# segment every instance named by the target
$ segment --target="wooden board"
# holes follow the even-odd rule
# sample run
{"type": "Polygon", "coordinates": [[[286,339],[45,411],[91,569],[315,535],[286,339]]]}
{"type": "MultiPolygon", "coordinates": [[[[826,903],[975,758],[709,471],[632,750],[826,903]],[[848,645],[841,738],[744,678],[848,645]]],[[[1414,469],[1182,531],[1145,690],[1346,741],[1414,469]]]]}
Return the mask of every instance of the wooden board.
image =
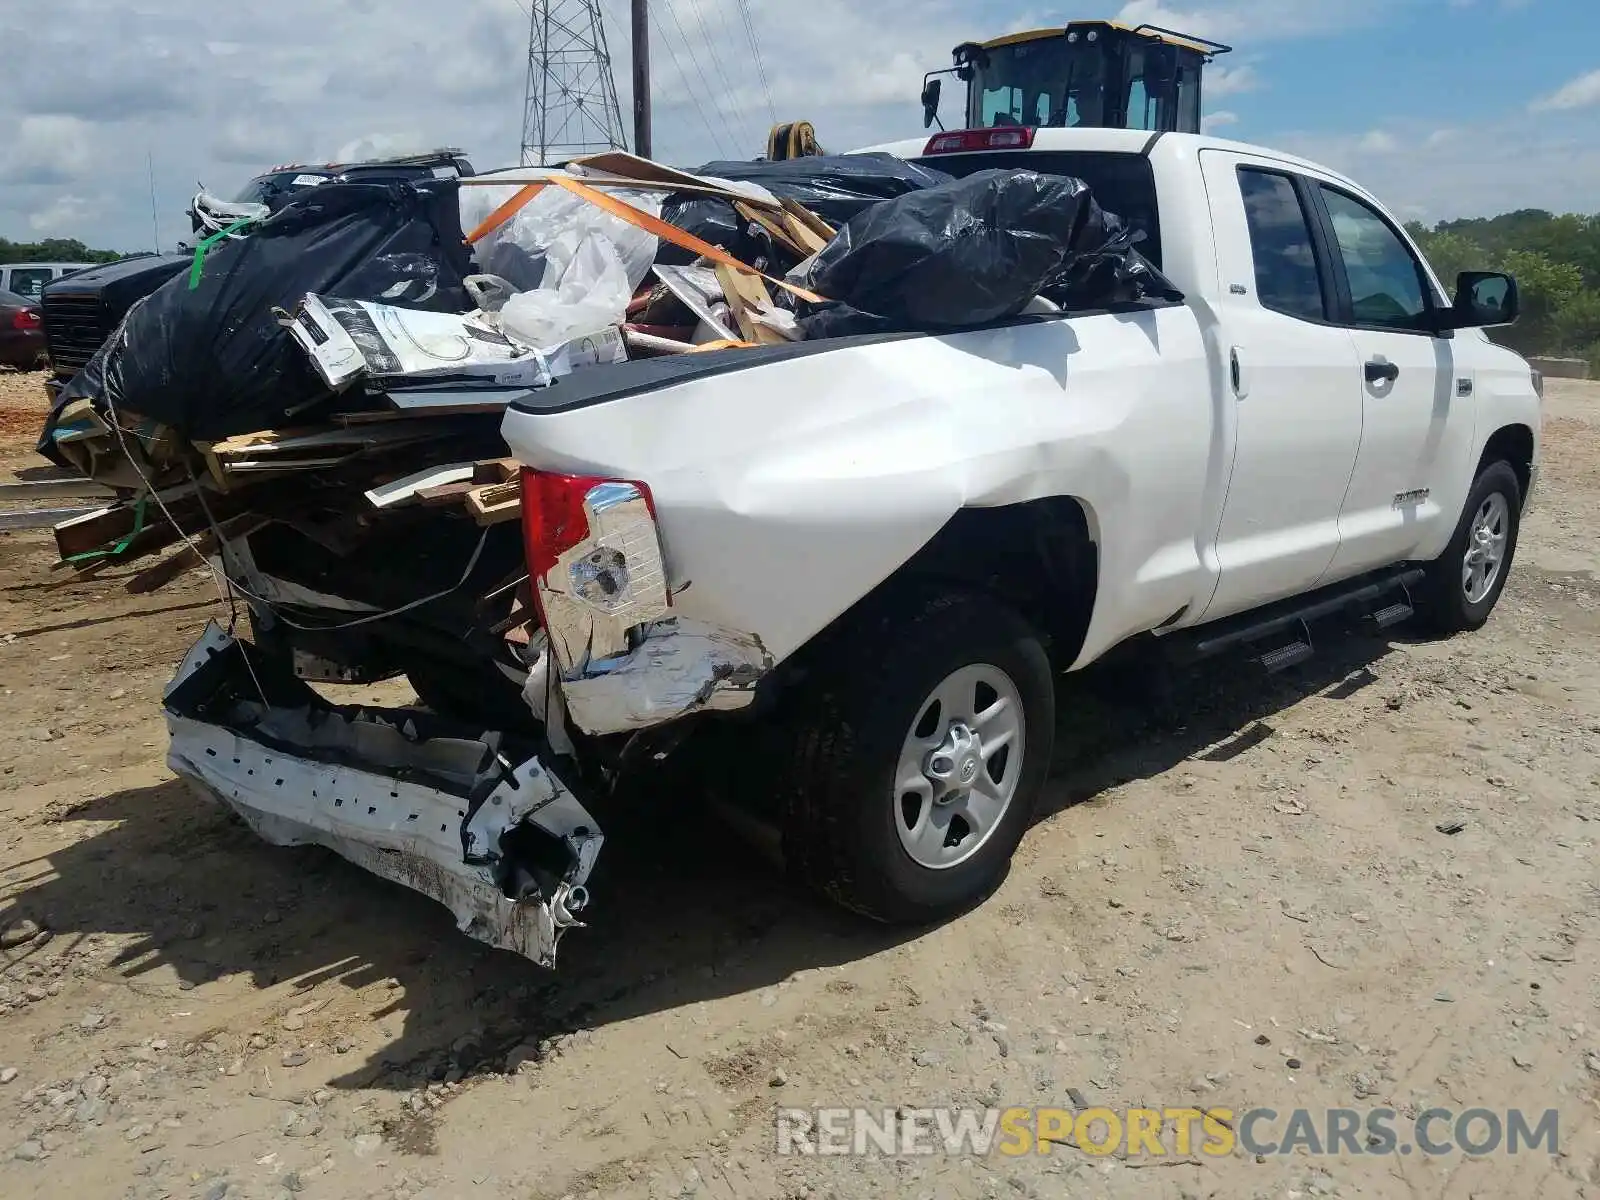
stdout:
{"type": "Polygon", "coordinates": [[[793,213],[786,209],[778,215],[792,241],[799,247],[805,257],[809,257],[819,252],[828,245],[832,235],[824,236],[793,213]]]}
{"type": "Polygon", "coordinates": [[[475,484],[487,484],[504,483],[518,479],[522,465],[515,459],[507,457],[498,459],[480,461],[474,464],[472,479],[475,484]]]}
{"type": "Polygon", "coordinates": [[[464,502],[464,497],[476,487],[471,481],[461,481],[423,489],[418,494],[419,500],[424,507],[456,506],[464,502]]]}
{"type": "Polygon", "coordinates": [[[466,493],[467,508],[479,525],[485,526],[520,519],[521,509],[521,484],[520,478],[510,482],[490,485],[476,488],[466,493]]]}
{"type": "Polygon", "coordinates": [[[830,224],[813,211],[796,201],[789,199],[780,201],[783,211],[804,225],[825,240],[831,240],[836,231],[830,224]]]}
{"type": "Polygon", "coordinates": [[[771,297],[761,279],[735,270],[719,263],[715,270],[743,339],[761,345],[781,344],[786,341],[780,333],[752,319],[752,310],[770,309],[772,305],[771,297]]]}
{"type": "Polygon", "coordinates": [[[428,468],[374,488],[365,493],[367,501],[375,508],[384,509],[416,501],[423,490],[474,479],[475,463],[457,463],[428,468]]]}
{"type": "Polygon", "coordinates": [[[755,223],[765,230],[779,244],[797,256],[802,258],[810,256],[799,242],[794,239],[778,218],[783,215],[781,210],[771,215],[759,211],[754,207],[743,201],[734,201],[733,206],[738,214],[744,219],[755,223]]]}

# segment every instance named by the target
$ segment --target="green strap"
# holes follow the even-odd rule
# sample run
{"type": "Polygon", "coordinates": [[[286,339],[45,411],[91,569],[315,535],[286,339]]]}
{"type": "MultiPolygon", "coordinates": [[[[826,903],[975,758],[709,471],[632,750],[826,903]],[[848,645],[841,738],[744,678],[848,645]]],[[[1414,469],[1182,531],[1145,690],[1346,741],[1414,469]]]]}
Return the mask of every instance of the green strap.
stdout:
{"type": "Polygon", "coordinates": [[[139,533],[143,531],[149,492],[140,495],[136,503],[134,513],[134,525],[131,531],[114,546],[109,549],[96,549],[68,557],[64,561],[69,563],[106,558],[115,558],[124,552],[139,533]]]}
{"type": "Polygon", "coordinates": [[[256,222],[258,218],[252,217],[244,217],[204,239],[196,246],[193,263],[189,277],[189,290],[196,290],[200,282],[203,261],[210,248],[220,241],[247,226],[256,222]]]}

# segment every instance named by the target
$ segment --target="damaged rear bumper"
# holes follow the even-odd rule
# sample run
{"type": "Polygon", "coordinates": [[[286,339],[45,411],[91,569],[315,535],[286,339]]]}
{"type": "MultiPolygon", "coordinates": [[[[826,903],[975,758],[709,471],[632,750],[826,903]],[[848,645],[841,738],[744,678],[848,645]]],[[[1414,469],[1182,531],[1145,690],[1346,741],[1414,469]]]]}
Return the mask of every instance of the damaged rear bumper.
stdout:
{"type": "Polygon", "coordinates": [[[331,705],[212,624],[187,656],[164,694],[171,768],[200,791],[233,809],[264,839],[278,845],[319,844],[376,874],[429,896],[449,908],[463,933],[552,967],[561,932],[580,923],[576,915],[588,901],[585,884],[604,840],[598,826],[569,788],[534,755],[514,753],[500,733],[465,734],[424,713],[331,705]]]}

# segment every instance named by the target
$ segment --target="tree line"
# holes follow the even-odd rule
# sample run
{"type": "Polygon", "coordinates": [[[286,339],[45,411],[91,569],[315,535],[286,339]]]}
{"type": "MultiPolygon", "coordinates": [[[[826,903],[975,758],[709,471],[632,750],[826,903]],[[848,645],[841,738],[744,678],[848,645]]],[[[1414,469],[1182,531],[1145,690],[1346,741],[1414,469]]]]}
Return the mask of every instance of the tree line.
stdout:
{"type": "Polygon", "coordinates": [[[1600,378],[1600,215],[1555,215],[1544,210],[1526,209],[1490,217],[1441,222],[1430,229],[1415,221],[1407,227],[1446,286],[1452,291],[1457,273],[1469,270],[1500,270],[1512,274],[1518,282],[1523,314],[1514,326],[1489,331],[1494,339],[1523,353],[1588,359],[1593,374],[1600,378]]]}
{"type": "Polygon", "coordinates": [[[15,242],[0,237],[0,264],[31,262],[101,263],[116,261],[124,255],[115,251],[91,249],[77,239],[50,238],[37,242],[15,242]]]}

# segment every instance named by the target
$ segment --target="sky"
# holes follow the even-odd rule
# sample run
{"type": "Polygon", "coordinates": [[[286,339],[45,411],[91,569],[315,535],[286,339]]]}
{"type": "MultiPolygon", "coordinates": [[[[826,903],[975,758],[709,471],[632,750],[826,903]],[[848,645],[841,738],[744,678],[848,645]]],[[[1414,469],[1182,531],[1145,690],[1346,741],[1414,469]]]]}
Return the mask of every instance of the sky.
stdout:
{"type": "MultiPolygon", "coordinates": [[[[919,0],[915,6],[840,0],[652,0],[656,157],[682,165],[761,154],[773,119],[812,121],[825,148],[839,150],[922,133],[918,95],[924,70],[947,67],[953,45],[1076,18],[1109,17],[1154,23],[1230,42],[1237,49],[1207,69],[1207,124],[1217,134],[1299,153],[1353,176],[1404,217],[1432,221],[1529,207],[1600,213],[1600,3],[1595,0],[1109,0],[1100,11],[1062,11],[1034,0],[919,0]]],[[[227,196],[269,166],[460,145],[480,169],[517,164],[521,145],[530,0],[288,0],[221,7],[209,0],[52,0],[0,9],[0,236],[20,241],[60,235],[119,250],[169,248],[189,231],[184,211],[199,183],[227,196]]],[[[625,0],[602,0],[624,122],[631,106],[625,0]]]]}

